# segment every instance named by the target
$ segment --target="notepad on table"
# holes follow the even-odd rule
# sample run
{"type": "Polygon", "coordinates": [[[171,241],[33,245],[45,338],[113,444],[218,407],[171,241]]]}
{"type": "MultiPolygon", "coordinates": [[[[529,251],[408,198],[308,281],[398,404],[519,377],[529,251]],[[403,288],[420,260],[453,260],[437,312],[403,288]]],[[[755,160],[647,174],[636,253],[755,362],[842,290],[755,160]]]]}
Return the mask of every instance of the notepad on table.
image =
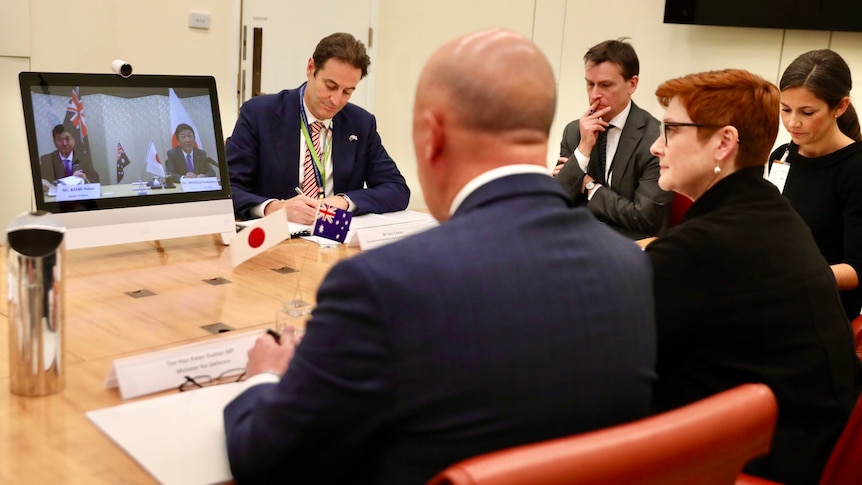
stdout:
{"type": "Polygon", "coordinates": [[[223,409],[230,401],[247,387],[245,381],[211,386],[200,389],[153,398],[88,412],[86,417],[161,483],[167,485],[188,485],[226,483],[232,480],[226,449],[226,441],[223,420],[223,409]]]}

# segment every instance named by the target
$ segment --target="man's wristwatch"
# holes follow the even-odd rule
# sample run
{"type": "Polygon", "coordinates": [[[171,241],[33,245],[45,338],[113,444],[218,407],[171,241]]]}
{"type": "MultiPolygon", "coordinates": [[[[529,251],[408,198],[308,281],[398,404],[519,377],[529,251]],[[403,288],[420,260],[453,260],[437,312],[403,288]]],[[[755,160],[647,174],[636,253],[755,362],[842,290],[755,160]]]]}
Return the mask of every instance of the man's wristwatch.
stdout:
{"type": "Polygon", "coordinates": [[[598,184],[594,181],[590,181],[586,183],[584,192],[585,194],[589,194],[591,190],[598,186],[598,184]]]}

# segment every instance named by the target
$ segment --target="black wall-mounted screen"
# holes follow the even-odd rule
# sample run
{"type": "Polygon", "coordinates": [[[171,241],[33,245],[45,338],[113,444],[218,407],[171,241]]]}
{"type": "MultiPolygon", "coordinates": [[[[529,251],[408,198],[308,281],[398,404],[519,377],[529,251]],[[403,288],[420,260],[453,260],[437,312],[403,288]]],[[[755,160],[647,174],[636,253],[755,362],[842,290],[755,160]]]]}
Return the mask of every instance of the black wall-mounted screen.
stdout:
{"type": "Polygon", "coordinates": [[[746,27],[813,30],[862,32],[862,0],[665,0],[664,23],[746,27]]]}

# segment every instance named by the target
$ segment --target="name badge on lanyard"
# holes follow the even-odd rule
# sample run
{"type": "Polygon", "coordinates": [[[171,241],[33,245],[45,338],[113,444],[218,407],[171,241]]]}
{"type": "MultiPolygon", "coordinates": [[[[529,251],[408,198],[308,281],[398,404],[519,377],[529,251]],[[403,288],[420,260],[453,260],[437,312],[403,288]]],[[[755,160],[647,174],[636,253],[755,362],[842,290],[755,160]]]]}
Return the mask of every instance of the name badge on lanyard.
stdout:
{"type": "Polygon", "coordinates": [[[791,164],[786,161],[789,154],[789,148],[785,150],[785,151],[780,160],[774,160],[769,171],[767,179],[777,187],[780,193],[783,193],[787,177],[789,173],[791,164]]]}

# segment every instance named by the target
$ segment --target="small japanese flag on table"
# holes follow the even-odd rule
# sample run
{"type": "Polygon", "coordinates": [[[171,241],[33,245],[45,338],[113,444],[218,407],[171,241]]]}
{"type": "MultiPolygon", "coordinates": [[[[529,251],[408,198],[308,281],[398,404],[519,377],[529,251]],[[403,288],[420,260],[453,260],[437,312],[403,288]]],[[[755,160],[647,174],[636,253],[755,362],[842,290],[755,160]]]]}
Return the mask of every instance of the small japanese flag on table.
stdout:
{"type": "Polygon", "coordinates": [[[329,205],[321,203],[318,209],[318,215],[312,233],[313,235],[341,243],[345,242],[352,218],[352,213],[346,210],[339,209],[329,205]]]}
{"type": "Polygon", "coordinates": [[[234,267],[278,244],[282,241],[291,237],[286,214],[283,208],[242,229],[231,241],[230,246],[231,260],[234,267]]]}

